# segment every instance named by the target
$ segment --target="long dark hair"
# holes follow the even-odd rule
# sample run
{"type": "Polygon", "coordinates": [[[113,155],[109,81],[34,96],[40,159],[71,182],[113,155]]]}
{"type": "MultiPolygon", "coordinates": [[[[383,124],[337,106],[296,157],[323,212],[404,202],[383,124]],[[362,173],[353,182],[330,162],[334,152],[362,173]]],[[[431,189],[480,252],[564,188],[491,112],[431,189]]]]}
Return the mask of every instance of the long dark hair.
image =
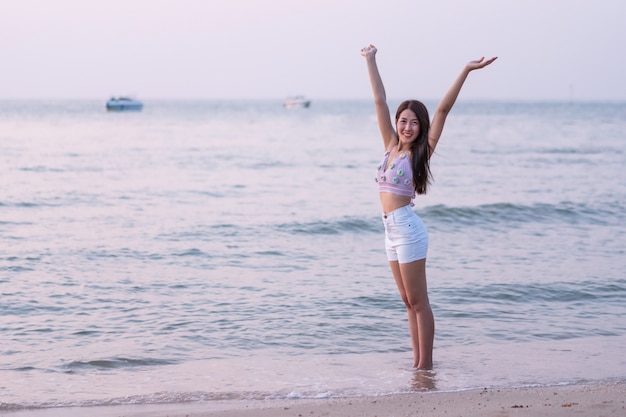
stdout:
{"type": "Polygon", "coordinates": [[[428,185],[430,184],[431,174],[429,163],[430,153],[430,147],[428,137],[430,126],[430,121],[428,111],[426,107],[422,102],[415,100],[406,100],[399,105],[396,114],[396,126],[401,113],[405,110],[408,109],[415,113],[419,123],[420,129],[419,135],[411,145],[412,160],[413,180],[415,191],[418,195],[426,193],[428,185]]]}

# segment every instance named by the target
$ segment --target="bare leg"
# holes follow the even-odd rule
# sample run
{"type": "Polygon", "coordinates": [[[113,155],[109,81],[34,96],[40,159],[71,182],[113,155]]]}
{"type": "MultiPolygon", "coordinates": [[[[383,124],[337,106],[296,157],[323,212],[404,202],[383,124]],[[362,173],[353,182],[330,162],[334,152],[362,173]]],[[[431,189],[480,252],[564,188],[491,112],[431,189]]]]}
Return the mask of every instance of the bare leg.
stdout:
{"type": "Polygon", "coordinates": [[[434,322],[434,317],[429,302],[427,290],[425,267],[426,260],[424,259],[405,264],[400,264],[397,262],[390,262],[390,266],[401,297],[407,308],[408,314],[409,328],[412,342],[414,361],[414,367],[421,369],[432,369],[433,364],[432,357],[435,327],[434,322]]]}
{"type": "Polygon", "coordinates": [[[418,338],[419,361],[415,366],[419,369],[432,369],[433,365],[432,355],[435,329],[434,318],[429,302],[427,290],[426,273],[425,269],[426,259],[422,259],[414,262],[403,264],[399,264],[400,273],[410,309],[413,313],[417,322],[418,338]]]}
{"type": "Polygon", "coordinates": [[[420,358],[419,331],[417,317],[415,313],[411,308],[408,299],[401,273],[399,263],[396,261],[390,261],[389,263],[396,283],[402,300],[407,308],[407,314],[413,352],[414,367],[418,367],[420,358]]]}

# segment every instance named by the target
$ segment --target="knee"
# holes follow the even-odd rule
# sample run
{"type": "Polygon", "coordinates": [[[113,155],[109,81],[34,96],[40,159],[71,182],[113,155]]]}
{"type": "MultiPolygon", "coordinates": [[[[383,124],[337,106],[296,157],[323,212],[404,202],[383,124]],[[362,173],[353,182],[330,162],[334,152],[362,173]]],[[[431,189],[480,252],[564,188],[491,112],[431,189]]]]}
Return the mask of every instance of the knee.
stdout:
{"type": "Polygon", "coordinates": [[[406,295],[402,295],[401,298],[404,304],[407,309],[407,310],[411,310],[412,307],[410,302],[409,301],[408,297],[406,295]]]}
{"type": "Polygon", "coordinates": [[[428,299],[416,298],[418,299],[407,299],[406,306],[407,304],[407,308],[414,312],[414,313],[419,314],[423,312],[424,311],[429,311],[430,309],[430,305],[428,299]]]}

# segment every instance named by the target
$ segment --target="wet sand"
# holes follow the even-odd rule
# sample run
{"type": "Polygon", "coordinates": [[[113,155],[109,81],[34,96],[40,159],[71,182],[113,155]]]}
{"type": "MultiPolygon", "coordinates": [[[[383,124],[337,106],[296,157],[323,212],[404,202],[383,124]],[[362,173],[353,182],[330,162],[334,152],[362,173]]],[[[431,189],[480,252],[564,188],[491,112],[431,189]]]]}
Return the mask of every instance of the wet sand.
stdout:
{"type": "Polygon", "coordinates": [[[435,416],[492,417],[580,416],[589,417],[626,416],[626,382],[614,383],[507,389],[487,389],[458,392],[432,392],[372,397],[308,400],[226,401],[187,404],[133,405],[98,407],[84,407],[29,410],[3,411],[0,415],[15,417],[76,417],[80,416],[101,417],[309,417],[323,416],[344,417],[382,417],[435,416]]]}

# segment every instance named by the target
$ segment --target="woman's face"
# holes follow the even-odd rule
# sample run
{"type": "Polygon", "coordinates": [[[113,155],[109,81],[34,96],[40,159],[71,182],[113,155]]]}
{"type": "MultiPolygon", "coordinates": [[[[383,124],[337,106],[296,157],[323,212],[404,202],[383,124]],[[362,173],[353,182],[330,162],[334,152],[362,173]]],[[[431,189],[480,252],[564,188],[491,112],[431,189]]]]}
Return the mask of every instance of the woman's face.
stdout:
{"type": "Polygon", "coordinates": [[[416,115],[411,109],[406,109],[401,112],[397,122],[397,130],[400,142],[409,143],[413,142],[416,139],[420,132],[420,125],[416,115]]]}

